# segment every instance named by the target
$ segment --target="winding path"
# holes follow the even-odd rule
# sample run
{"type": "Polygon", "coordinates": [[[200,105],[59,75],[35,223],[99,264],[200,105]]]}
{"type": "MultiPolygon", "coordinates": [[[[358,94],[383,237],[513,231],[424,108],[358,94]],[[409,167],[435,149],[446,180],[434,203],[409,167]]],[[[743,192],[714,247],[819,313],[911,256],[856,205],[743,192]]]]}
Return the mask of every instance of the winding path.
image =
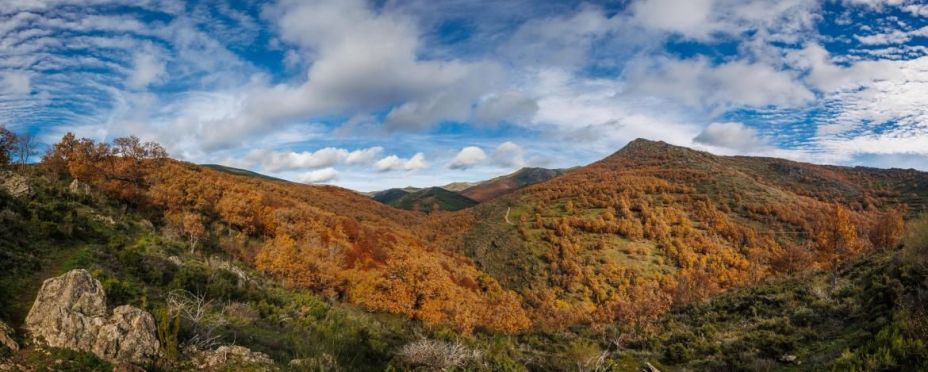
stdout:
{"type": "Polygon", "coordinates": [[[507,210],[505,215],[504,218],[507,224],[511,225],[515,225],[509,220],[509,215],[511,208],[512,207],[507,207],[507,210]]]}

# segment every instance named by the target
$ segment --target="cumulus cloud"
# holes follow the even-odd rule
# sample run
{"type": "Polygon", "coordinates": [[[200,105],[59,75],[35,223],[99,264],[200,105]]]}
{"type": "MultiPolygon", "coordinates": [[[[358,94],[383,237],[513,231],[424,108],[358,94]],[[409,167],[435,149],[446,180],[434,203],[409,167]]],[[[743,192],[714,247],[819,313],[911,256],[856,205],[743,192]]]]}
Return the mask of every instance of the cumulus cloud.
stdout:
{"type": "Polygon", "coordinates": [[[381,172],[401,170],[408,171],[413,171],[423,169],[429,166],[423,153],[419,152],[410,158],[406,159],[401,158],[395,155],[391,155],[383,158],[374,163],[374,169],[381,172]]]}
{"type": "Polygon", "coordinates": [[[709,125],[697,136],[693,140],[698,143],[711,146],[737,150],[741,152],[748,153],[760,152],[770,147],[767,140],[761,136],[755,128],[748,127],[740,123],[734,122],[716,122],[709,125]]]}
{"type": "Polygon", "coordinates": [[[327,168],[311,171],[303,174],[297,177],[298,182],[311,184],[314,183],[324,183],[332,181],[336,179],[339,173],[333,168],[327,168]]]}
{"type": "Polygon", "coordinates": [[[340,148],[328,147],[312,152],[280,152],[269,150],[253,150],[244,157],[245,164],[259,164],[263,170],[271,172],[300,169],[309,169],[329,167],[339,164],[355,165],[372,163],[375,158],[383,151],[383,147],[374,147],[351,151],[340,148]]]}
{"type": "Polygon", "coordinates": [[[498,145],[492,156],[493,162],[503,167],[512,168],[516,168],[524,166],[525,163],[524,158],[524,151],[520,146],[510,141],[508,141],[498,145]]]}
{"type": "Polygon", "coordinates": [[[474,146],[468,146],[459,151],[457,155],[452,159],[448,166],[451,169],[458,169],[462,170],[470,168],[485,161],[487,157],[486,153],[481,148],[474,146]]]}

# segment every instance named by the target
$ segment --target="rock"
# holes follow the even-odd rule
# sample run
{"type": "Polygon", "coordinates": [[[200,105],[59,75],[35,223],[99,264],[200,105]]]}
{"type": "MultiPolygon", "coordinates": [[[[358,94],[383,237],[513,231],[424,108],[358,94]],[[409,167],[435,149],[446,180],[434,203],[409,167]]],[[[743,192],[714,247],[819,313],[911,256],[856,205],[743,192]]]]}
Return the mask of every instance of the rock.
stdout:
{"type": "Polygon", "coordinates": [[[12,196],[17,198],[25,196],[31,195],[32,189],[28,182],[27,178],[10,171],[0,171],[0,189],[5,191],[12,196]]]}
{"type": "Polygon", "coordinates": [[[781,356],[780,361],[786,363],[796,363],[797,359],[798,359],[797,356],[789,354],[781,356]]]}
{"type": "Polygon", "coordinates": [[[183,266],[184,264],[183,260],[180,257],[172,255],[167,258],[167,260],[177,266],[183,266]]]}
{"type": "Polygon", "coordinates": [[[26,319],[26,327],[31,333],[34,339],[42,340],[50,346],[85,351],[90,351],[93,347],[98,329],[105,322],[106,308],[105,292],[99,282],[93,279],[86,270],[73,270],[64,275],[46,280],[41,287],[34,304],[26,319]]]}
{"type": "Polygon", "coordinates": [[[15,351],[19,351],[19,346],[13,338],[14,333],[13,329],[1,321],[0,322],[0,347],[4,347],[10,350],[15,351]]]}
{"type": "Polygon", "coordinates": [[[335,357],[328,353],[324,353],[316,357],[301,359],[296,359],[292,360],[288,363],[289,367],[299,370],[328,371],[336,371],[340,369],[336,360],[335,357]]]}
{"type": "Polygon", "coordinates": [[[146,219],[143,219],[138,222],[138,226],[139,226],[146,231],[152,232],[155,231],[155,227],[152,222],[146,219]]]}
{"type": "Polygon", "coordinates": [[[266,354],[258,352],[254,352],[247,348],[240,346],[220,346],[216,350],[199,352],[194,356],[193,361],[194,365],[199,369],[212,370],[224,370],[230,367],[258,367],[265,366],[269,369],[273,364],[273,360],[266,354]]]}
{"type": "Polygon", "coordinates": [[[21,365],[10,360],[5,360],[0,357],[0,371],[9,371],[20,372],[33,371],[34,369],[21,365]]]}
{"type": "Polygon", "coordinates": [[[114,309],[106,324],[99,329],[93,349],[93,353],[107,360],[125,361],[131,363],[144,364],[158,357],[159,342],[156,336],[156,327],[154,319],[151,314],[135,307],[124,305],[114,309]]]}
{"type": "Polygon", "coordinates": [[[91,187],[87,184],[79,181],[75,179],[69,184],[68,189],[71,193],[79,195],[86,195],[91,193],[91,187]]]}
{"type": "Polygon", "coordinates": [[[102,359],[116,363],[148,364],[159,355],[160,345],[155,334],[156,329],[153,317],[143,310],[130,306],[119,306],[107,318],[106,298],[101,284],[85,270],[77,269],[58,277],[49,279],[44,282],[26,319],[26,327],[36,341],[43,342],[50,346],[94,353],[102,359]]]}
{"type": "Polygon", "coordinates": [[[646,362],[644,367],[642,368],[641,369],[642,372],[661,372],[661,371],[649,362],[646,362]]]}

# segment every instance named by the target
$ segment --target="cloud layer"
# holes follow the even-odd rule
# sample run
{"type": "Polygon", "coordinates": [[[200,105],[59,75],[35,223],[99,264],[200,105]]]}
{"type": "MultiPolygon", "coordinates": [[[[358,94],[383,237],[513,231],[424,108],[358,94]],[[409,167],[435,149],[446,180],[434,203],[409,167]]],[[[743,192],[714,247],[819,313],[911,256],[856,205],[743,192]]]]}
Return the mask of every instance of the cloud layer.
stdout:
{"type": "Polygon", "coordinates": [[[928,155],[928,7],[915,0],[772,1],[760,0],[634,0],[618,5],[614,2],[531,2],[523,0],[462,2],[333,0],[220,1],[141,0],[125,7],[116,0],[12,0],[0,8],[0,123],[19,131],[36,132],[48,143],[67,131],[102,140],[132,133],[164,144],[175,157],[198,162],[219,162],[309,183],[332,183],[366,190],[487,178],[525,166],[573,166],[596,160],[639,136],[726,153],[780,156],[837,163],[886,165],[891,159],[905,159],[905,165],[928,155]]]}

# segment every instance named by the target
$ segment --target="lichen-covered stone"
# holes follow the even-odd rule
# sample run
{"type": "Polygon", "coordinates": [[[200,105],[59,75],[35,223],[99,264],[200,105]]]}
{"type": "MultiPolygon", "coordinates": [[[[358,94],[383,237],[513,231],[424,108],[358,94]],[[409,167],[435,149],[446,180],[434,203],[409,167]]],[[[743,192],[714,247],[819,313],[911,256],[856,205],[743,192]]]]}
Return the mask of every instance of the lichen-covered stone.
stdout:
{"type": "Polygon", "coordinates": [[[32,189],[26,178],[13,172],[7,171],[0,171],[0,188],[15,198],[31,195],[32,189]]]}
{"type": "Polygon", "coordinates": [[[211,351],[200,351],[194,356],[193,361],[195,367],[201,370],[223,370],[237,367],[241,368],[248,367],[264,367],[268,370],[272,370],[273,361],[269,356],[263,353],[251,351],[250,349],[240,346],[221,346],[216,349],[211,351]]]}
{"type": "Polygon", "coordinates": [[[19,350],[19,346],[17,342],[13,338],[14,333],[13,329],[4,323],[5,322],[0,321],[0,347],[4,347],[10,350],[15,351],[19,350]]]}
{"type": "Polygon", "coordinates": [[[37,342],[43,342],[50,346],[94,353],[98,357],[116,363],[148,364],[159,355],[160,345],[156,336],[156,326],[151,314],[131,306],[118,306],[111,315],[107,316],[105,293],[99,281],[95,280],[86,270],[78,269],[45,281],[37,296],[36,300],[26,319],[26,327],[37,342]]]}

